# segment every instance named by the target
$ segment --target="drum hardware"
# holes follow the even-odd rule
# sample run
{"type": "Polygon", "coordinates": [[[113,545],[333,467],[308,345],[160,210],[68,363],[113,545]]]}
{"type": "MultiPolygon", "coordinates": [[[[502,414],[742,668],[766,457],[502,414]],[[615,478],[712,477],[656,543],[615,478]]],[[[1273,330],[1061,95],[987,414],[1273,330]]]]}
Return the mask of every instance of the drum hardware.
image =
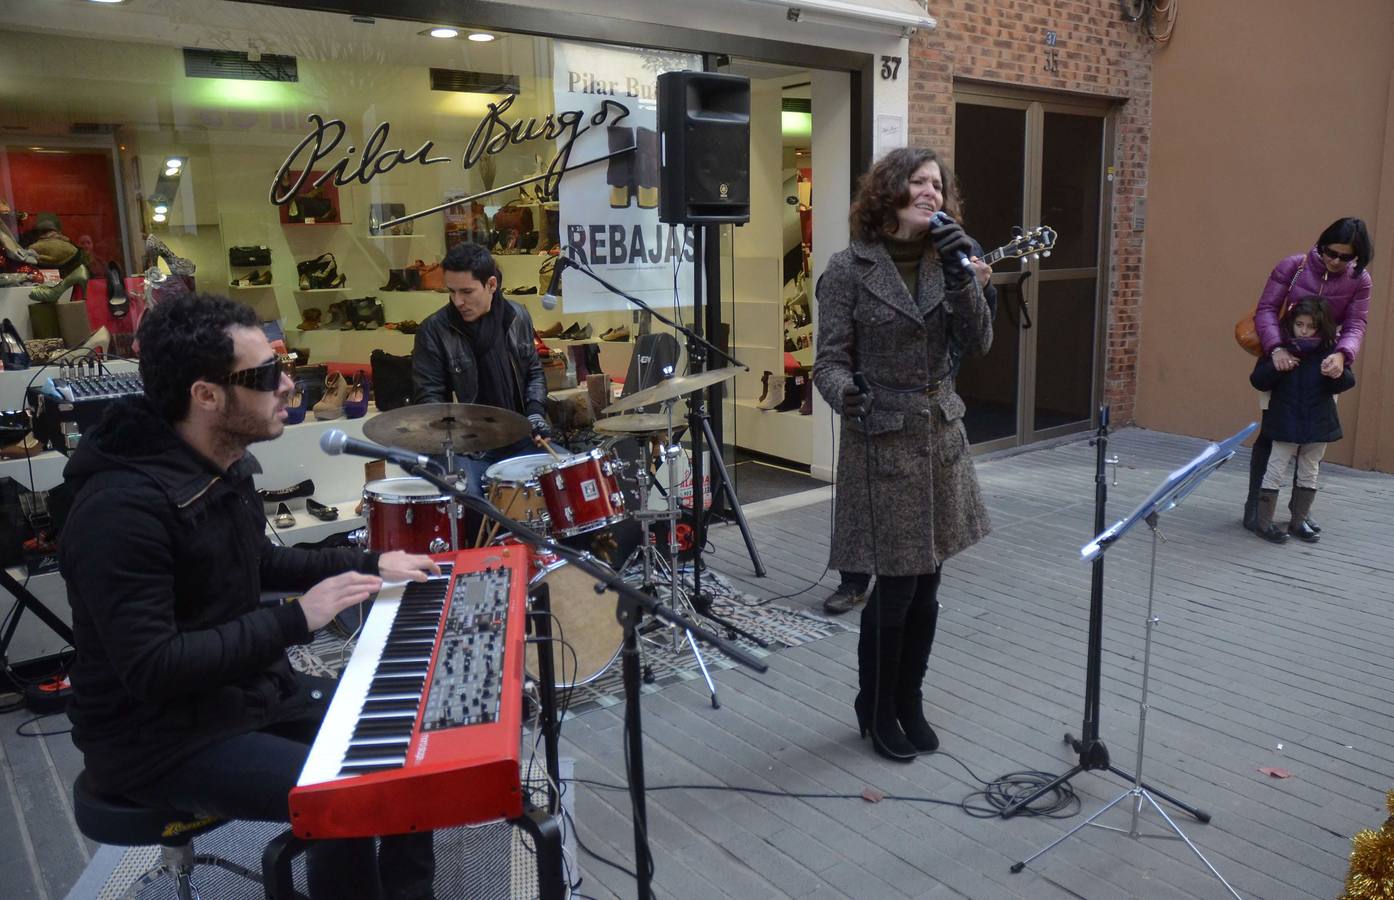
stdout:
{"type": "MultiPolygon", "coordinates": [[[[641,524],[642,536],[639,548],[635,551],[642,563],[642,579],[637,588],[656,597],[661,583],[666,583],[670,590],[670,607],[686,612],[695,612],[691,599],[682,586],[676,533],[678,516],[676,468],[670,461],[683,451],[673,438],[672,402],[667,400],[666,413],[616,418],[641,419],[645,432],[639,442],[641,469],[639,496],[643,508],[634,511],[632,517],[641,524]],[[653,461],[657,454],[669,459],[666,509],[647,510],[650,485],[656,482],[656,474],[653,461]],[[650,522],[663,521],[668,523],[669,552],[666,559],[654,541],[650,522]],[[661,434],[652,434],[652,427],[659,418],[668,425],[661,434]]],[[[709,690],[713,708],[720,708],[716,687],[703,655],[691,631],[675,627],[670,624],[671,650],[676,656],[683,640],[687,641],[709,690]]],[[[655,642],[655,633],[639,634],[639,641],[655,642]]],[[[651,669],[645,666],[645,682],[652,682],[651,669]]]]}

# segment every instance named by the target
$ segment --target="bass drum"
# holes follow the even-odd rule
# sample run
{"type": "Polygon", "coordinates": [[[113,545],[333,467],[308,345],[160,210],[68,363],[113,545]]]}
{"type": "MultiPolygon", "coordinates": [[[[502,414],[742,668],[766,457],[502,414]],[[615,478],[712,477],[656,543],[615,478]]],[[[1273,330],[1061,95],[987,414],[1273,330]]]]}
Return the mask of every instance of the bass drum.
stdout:
{"type": "MultiPolygon", "coordinates": [[[[535,558],[535,574],[528,585],[532,591],[542,584],[548,585],[550,609],[553,615],[552,632],[555,640],[553,653],[557,688],[564,689],[586,684],[602,675],[618,658],[623,642],[623,630],[616,618],[616,600],[613,592],[598,594],[594,591],[595,580],[571,564],[547,553],[535,558]]],[[[528,643],[526,654],[527,673],[535,679],[538,670],[536,644],[528,643]]]]}

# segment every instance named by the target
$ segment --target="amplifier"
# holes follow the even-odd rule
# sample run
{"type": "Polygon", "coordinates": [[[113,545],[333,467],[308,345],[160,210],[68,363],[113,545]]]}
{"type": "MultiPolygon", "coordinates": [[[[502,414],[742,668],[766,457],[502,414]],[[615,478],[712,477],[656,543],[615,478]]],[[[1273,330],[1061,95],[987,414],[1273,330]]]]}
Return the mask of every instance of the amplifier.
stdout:
{"type": "Polygon", "coordinates": [[[121,398],[143,395],[143,383],[138,372],[111,373],[83,365],[72,367],[61,367],[59,376],[48,380],[43,386],[31,386],[27,392],[27,401],[33,412],[33,431],[35,438],[49,447],[66,453],[75,448],[82,434],[97,423],[111,403],[121,398]]]}

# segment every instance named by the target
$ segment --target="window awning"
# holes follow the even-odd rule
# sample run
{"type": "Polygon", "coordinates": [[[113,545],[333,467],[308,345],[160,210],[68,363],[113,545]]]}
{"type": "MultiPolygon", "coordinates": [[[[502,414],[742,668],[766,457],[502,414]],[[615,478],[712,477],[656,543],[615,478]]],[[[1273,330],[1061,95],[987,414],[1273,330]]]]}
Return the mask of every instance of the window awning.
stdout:
{"type": "Polygon", "coordinates": [[[748,0],[763,5],[773,5],[785,8],[789,21],[826,25],[850,27],[886,32],[897,32],[907,35],[921,29],[932,31],[938,24],[915,0],[748,0]]]}

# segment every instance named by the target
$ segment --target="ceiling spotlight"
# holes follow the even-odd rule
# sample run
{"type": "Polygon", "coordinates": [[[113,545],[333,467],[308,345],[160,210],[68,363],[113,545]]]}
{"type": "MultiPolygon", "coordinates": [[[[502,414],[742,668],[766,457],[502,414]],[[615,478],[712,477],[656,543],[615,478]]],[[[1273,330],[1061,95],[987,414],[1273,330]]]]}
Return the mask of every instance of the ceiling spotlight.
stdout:
{"type": "Polygon", "coordinates": [[[468,40],[476,42],[490,42],[495,40],[495,35],[483,32],[474,32],[476,33],[471,33],[467,36],[468,40]]]}
{"type": "Polygon", "coordinates": [[[166,166],[170,168],[182,168],[182,159],[175,157],[171,157],[166,160],[166,166]]]}
{"type": "Polygon", "coordinates": [[[458,30],[450,27],[436,27],[429,30],[429,35],[433,37],[446,39],[458,37],[458,30]]]}
{"type": "Polygon", "coordinates": [[[124,0],[91,0],[91,2],[110,4],[116,4],[124,2],[124,0]]]}
{"type": "MultiPolygon", "coordinates": [[[[159,213],[157,213],[152,216],[152,221],[156,223],[164,223],[166,220],[166,215],[159,213]]],[[[103,0],[99,0],[99,2],[103,2],[103,0]]]]}
{"type": "Polygon", "coordinates": [[[162,215],[168,213],[168,206],[164,204],[154,205],[153,209],[156,214],[162,215]]]}
{"type": "Polygon", "coordinates": [[[177,167],[169,167],[164,172],[165,176],[170,177],[176,176],[180,173],[180,169],[177,167]]]}

